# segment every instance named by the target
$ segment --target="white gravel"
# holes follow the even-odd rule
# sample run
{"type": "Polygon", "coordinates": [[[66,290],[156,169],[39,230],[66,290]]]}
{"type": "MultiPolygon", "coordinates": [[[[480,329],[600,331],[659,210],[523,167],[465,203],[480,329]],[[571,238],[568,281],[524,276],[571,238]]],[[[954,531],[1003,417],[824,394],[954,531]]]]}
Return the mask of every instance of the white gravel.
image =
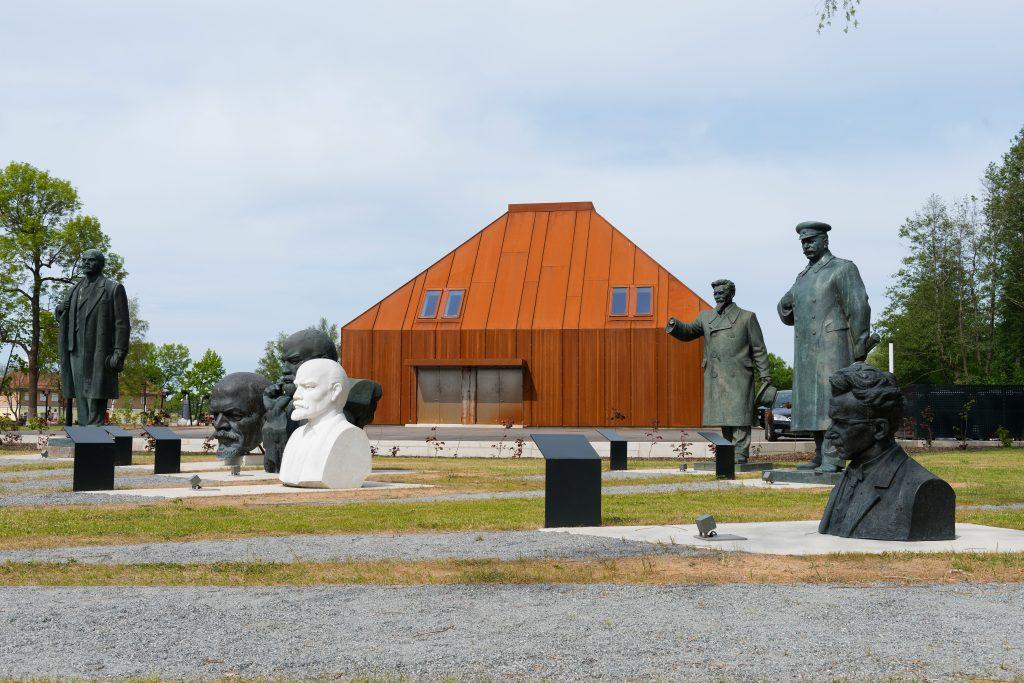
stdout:
{"type": "Polygon", "coordinates": [[[734,680],[750,681],[919,679],[944,680],[973,676],[1003,680],[1024,675],[1024,639],[1020,638],[1024,585],[954,585],[916,587],[766,586],[493,586],[193,588],[18,587],[0,589],[0,677],[86,678],[147,677],[197,679],[231,676],[299,679],[366,676],[429,680],[734,680]]]}
{"type": "Polygon", "coordinates": [[[368,560],[427,560],[451,558],[512,560],[542,558],[611,558],[659,554],[694,555],[709,554],[689,547],[535,531],[482,532],[471,532],[350,535],[304,535],[217,540],[5,551],[0,552],[0,562],[80,562],[113,564],[168,563],[178,564],[253,561],[276,562],[368,560]]]}

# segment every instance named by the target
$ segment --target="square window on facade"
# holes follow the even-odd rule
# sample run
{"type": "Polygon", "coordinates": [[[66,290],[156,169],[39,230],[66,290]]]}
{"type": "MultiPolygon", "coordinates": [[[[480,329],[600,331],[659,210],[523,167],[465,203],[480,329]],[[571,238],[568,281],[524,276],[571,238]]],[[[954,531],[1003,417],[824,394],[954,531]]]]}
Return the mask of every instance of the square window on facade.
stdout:
{"type": "Polygon", "coordinates": [[[636,287],[636,307],[635,311],[636,315],[651,315],[653,306],[653,287],[636,287]]]}
{"type": "Polygon", "coordinates": [[[443,314],[443,317],[448,318],[455,318],[459,316],[461,311],[461,306],[464,294],[464,290],[450,290],[448,294],[443,314]]]}
{"type": "Polygon", "coordinates": [[[423,305],[420,316],[424,318],[435,318],[437,313],[441,294],[441,290],[427,290],[425,294],[423,305]]]}
{"type": "Polygon", "coordinates": [[[628,287],[613,287],[611,301],[611,315],[628,315],[628,287]]]}

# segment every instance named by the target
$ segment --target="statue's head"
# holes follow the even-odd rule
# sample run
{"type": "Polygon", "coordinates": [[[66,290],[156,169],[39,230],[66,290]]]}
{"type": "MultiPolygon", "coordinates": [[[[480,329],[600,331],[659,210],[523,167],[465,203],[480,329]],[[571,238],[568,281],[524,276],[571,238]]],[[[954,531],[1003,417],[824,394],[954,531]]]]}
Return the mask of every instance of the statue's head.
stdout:
{"type": "Polygon", "coordinates": [[[825,435],[847,459],[855,460],[874,445],[891,443],[903,414],[903,397],[894,375],[864,363],[858,362],[831,375],[829,379],[831,390],[829,413],[831,424],[825,435]]]}
{"type": "Polygon", "coordinates": [[[284,393],[290,395],[294,393],[296,372],[299,366],[312,359],[327,359],[335,362],[339,360],[337,347],[331,337],[322,331],[312,328],[308,328],[297,332],[286,338],[282,344],[280,356],[282,368],[282,382],[284,386],[284,393]]]}
{"type": "Polygon", "coordinates": [[[342,413],[350,390],[347,374],[337,361],[319,358],[307,361],[298,367],[295,377],[295,391],[292,402],[293,410],[290,418],[295,421],[306,420],[314,422],[329,414],[342,413]]]}
{"type": "Polygon", "coordinates": [[[799,236],[803,252],[806,258],[813,262],[818,260],[828,249],[828,232],[832,229],[830,225],[819,221],[806,221],[796,226],[796,231],[799,236]]]}
{"type": "Polygon", "coordinates": [[[237,459],[253,450],[260,443],[264,413],[263,393],[270,383],[266,378],[254,373],[240,372],[227,375],[216,384],[211,393],[210,406],[213,417],[214,435],[218,442],[218,456],[231,464],[237,464],[237,459]]]}
{"type": "Polygon", "coordinates": [[[105,266],[106,258],[102,252],[96,249],[88,249],[82,255],[81,260],[81,264],[83,272],[88,275],[98,275],[102,273],[105,266]]]}
{"type": "Polygon", "coordinates": [[[711,283],[713,290],[713,294],[716,304],[720,305],[732,302],[735,296],[735,285],[731,280],[725,279],[720,279],[711,283]]]}

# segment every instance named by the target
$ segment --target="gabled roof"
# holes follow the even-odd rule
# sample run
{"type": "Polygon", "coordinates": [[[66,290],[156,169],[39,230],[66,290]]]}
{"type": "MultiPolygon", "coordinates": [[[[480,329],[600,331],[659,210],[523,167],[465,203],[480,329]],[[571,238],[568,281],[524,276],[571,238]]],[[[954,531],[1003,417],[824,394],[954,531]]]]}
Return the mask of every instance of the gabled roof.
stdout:
{"type": "Polygon", "coordinates": [[[670,305],[675,315],[708,305],[596,212],[591,201],[542,204],[509,204],[507,212],[374,306],[344,326],[348,330],[479,329],[575,329],[617,327],[648,327],[665,325],[670,305]],[[654,316],[647,319],[612,319],[607,313],[611,286],[655,286],[654,316]],[[461,316],[456,320],[418,319],[425,289],[462,289],[466,291],[461,316]]]}

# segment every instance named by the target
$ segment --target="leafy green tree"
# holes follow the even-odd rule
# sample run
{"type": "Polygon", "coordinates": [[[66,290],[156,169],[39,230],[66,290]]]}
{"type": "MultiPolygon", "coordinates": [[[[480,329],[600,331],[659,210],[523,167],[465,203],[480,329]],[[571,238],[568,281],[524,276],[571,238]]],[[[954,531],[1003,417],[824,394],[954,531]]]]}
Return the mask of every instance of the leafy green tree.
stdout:
{"type": "MultiPolygon", "coordinates": [[[[996,353],[994,296],[998,287],[992,260],[992,232],[985,223],[974,198],[965,198],[948,207],[939,197],[931,196],[919,212],[907,220],[899,230],[900,237],[907,242],[909,252],[887,291],[889,303],[877,323],[884,342],[894,341],[895,371],[901,383],[986,383],[995,381],[997,373],[993,363],[996,353]]],[[[872,356],[875,363],[887,362],[887,348],[872,356]]]]}
{"type": "Polygon", "coordinates": [[[207,349],[202,357],[192,365],[185,374],[182,388],[183,392],[187,392],[192,402],[192,415],[201,415],[203,403],[208,400],[214,385],[225,376],[225,371],[222,358],[213,349],[207,349]]]}
{"type": "MultiPolygon", "coordinates": [[[[265,377],[272,382],[279,382],[282,372],[280,359],[283,341],[289,336],[282,332],[278,334],[276,339],[266,342],[263,356],[259,359],[255,372],[265,377]]],[[[328,335],[339,348],[340,355],[340,339],[338,323],[331,324],[326,317],[321,317],[316,325],[311,325],[308,329],[316,329],[328,335]]]]}
{"type": "Polygon", "coordinates": [[[161,389],[162,383],[162,376],[159,367],[156,362],[156,346],[151,342],[136,339],[129,342],[129,351],[120,379],[122,394],[129,398],[135,396],[141,396],[145,399],[161,389]]]}
{"type": "Polygon", "coordinates": [[[1010,148],[1003,156],[1000,162],[989,164],[985,174],[984,214],[992,233],[993,265],[997,287],[993,294],[994,304],[992,313],[995,320],[994,329],[997,336],[997,350],[995,362],[1002,381],[1018,383],[1024,382],[1024,359],[1022,351],[1024,336],[1024,128],[1013,140],[1010,148]]]}
{"type": "Polygon", "coordinates": [[[284,333],[280,333],[276,340],[266,342],[263,356],[259,360],[255,372],[274,383],[279,382],[282,374],[282,368],[280,359],[282,343],[286,336],[284,333]]]}
{"type": "Polygon", "coordinates": [[[793,369],[786,362],[783,358],[772,353],[768,353],[768,360],[769,370],[772,380],[772,384],[778,389],[792,389],[793,369]]]}
{"type": "MultiPolygon", "coordinates": [[[[166,343],[156,348],[153,354],[153,362],[159,372],[160,382],[164,394],[180,394],[184,384],[186,375],[191,365],[191,358],[189,349],[182,344],[166,343]]],[[[161,408],[165,406],[163,393],[161,399],[161,408]]]]}
{"type": "Polygon", "coordinates": [[[860,4],[860,0],[823,0],[821,7],[818,14],[819,21],[818,30],[819,33],[827,27],[831,27],[832,23],[834,19],[841,18],[845,20],[843,32],[848,34],[850,27],[855,28],[859,26],[859,22],[857,18],[857,9],[860,4]]]}
{"type": "Polygon", "coordinates": [[[26,163],[13,162],[0,171],[0,290],[13,299],[13,315],[5,323],[4,338],[18,345],[26,355],[29,386],[29,415],[37,413],[41,346],[43,335],[43,311],[48,309],[47,298],[55,298],[72,282],[82,253],[91,248],[101,249],[107,256],[107,273],[115,279],[124,280],[123,259],[109,251],[110,243],[95,217],[83,215],[77,191],[68,181],[53,176],[26,163]]]}

